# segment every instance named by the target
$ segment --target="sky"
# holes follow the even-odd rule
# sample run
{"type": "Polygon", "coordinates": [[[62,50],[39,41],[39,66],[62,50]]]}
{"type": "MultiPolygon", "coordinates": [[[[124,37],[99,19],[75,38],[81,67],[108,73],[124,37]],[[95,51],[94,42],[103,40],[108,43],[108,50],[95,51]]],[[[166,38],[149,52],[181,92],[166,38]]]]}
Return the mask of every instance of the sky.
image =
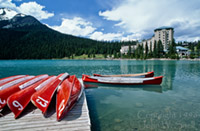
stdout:
{"type": "Polygon", "coordinates": [[[44,24],[45,24],[49,27],[62,33],[98,40],[115,41],[135,40],[139,40],[147,39],[151,38],[156,28],[164,26],[174,27],[174,36],[176,41],[195,41],[200,40],[200,0],[55,0],[57,1],[51,0],[0,0],[0,8],[3,7],[9,8],[21,13],[34,16],[44,24]]]}

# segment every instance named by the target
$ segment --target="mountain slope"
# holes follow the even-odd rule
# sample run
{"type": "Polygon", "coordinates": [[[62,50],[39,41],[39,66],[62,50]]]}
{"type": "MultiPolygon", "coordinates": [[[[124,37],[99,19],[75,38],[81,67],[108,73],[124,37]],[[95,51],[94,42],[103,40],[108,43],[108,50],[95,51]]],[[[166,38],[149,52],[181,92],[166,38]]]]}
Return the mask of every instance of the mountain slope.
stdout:
{"type": "Polygon", "coordinates": [[[120,50],[122,44],[128,44],[123,42],[105,42],[97,41],[89,39],[77,37],[70,35],[63,34],[49,28],[45,25],[42,24],[36,19],[34,17],[21,14],[17,14],[8,20],[6,13],[2,11],[0,13],[2,20],[0,20],[0,59],[47,59],[58,58],[69,57],[73,55],[77,55],[88,54],[88,56],[91,54],[114,54],[120,50]],[[4,14],[4,19],[3,17],[4,14]]]}
{"type": "Polygon", "coordinates": [[[6,8],[0,8],[0,20],[8,20],[12,18],[16,15],[17,15],[17,12],[13,10],[6,8]]]}

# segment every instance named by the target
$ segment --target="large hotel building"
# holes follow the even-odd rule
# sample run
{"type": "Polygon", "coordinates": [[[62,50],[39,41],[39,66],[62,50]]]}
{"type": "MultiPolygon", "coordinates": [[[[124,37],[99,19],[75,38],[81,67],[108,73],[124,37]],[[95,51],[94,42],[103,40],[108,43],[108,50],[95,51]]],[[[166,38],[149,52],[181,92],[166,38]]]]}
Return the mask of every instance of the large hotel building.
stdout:
{"type": "Polygon", "coordinates": [[[145,46],[146,42],[148,46],[150,49],[150,44],[152,45],[152,49],[153,49],[155,41],[158,42],[160,39],[162,43],[164,48],[164,52],[165,50],[166,52],[169,47],[169,44],[172,42],[173,38],[174,31],[172,27],[161,27],[159,28],[158,28],[154,30],[154,34],[153,37],[147,40],[142,41],[143,46],[145,49],[145,46]]]}
{"type": "MultiPolygon", "coordinates": [[[[154,36],[153,34],[152,38],[145,40],[139,43],[139,44],[143,44],[143,46],[144,50],[146,46],[145,46],[147,42],[147,44],[149,50],[151,45],[153,51],[155,42],[156,40],[157,44],[160,39],[163,45],[163,50],[166,51],[168,50],[170,44],[173,40],[174,34],[174,29],[171,27],[161,27],[154,30],[154,36]]],[[[123,54],[127,54],[129,49],[129,46],[122,46],[120,51],[122,55],[123,54]]],[[[132,45],[131,47],[132,51],[130,52],[134,52],[134,51],[137,47],[137,45],[132,45]]]]}

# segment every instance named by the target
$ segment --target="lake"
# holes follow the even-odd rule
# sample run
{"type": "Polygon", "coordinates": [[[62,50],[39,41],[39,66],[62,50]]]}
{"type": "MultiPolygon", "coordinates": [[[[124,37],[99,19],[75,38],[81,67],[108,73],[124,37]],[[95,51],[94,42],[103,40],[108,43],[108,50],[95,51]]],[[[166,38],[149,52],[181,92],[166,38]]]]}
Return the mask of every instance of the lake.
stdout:
{"type": "Polygon", "coordinates": [[[196,130],[200,129],[200,61],[189,61],[179,60],[181,61],[171,60],[162,61],[156,60],[149,60],[145,61],[139,60],[138,61],[134,60],[0,60],[0,78],[15,75],[22,74],[37,75],[42,74],[57,75],[64,72],[67,72],[72,75],[74,74],[81,79],[82,74],[92,75],[93,73],[106,74],[117,74],[140,73],[151,71],[155,71],[155,76],[163,75],[164,76],[162,84],[159,86],[147,86],[149,85],[141,86],[101,86],[90,88],[85,90],[92,124],[92,130],[113,131],[129,131],[137,130],[141,131],[152,130],[196,130]]]}

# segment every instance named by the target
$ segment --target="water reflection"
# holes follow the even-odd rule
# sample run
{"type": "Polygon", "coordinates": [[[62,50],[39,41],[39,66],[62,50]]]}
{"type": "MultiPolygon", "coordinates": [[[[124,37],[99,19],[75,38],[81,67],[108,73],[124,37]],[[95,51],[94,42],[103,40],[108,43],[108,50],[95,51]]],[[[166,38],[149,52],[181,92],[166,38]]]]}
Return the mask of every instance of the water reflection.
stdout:
{"type": "Polygon", "coordinates": [[[154,61],[150,60],[142,61],[137,61],[125,60],[121,60],[120,63],[121,74],[139,73],[145,72],[154,71],[155,75],[156,76],[160,76],[160,75],[164,76],[162,84],[163,90],[172,90],[172,84],[175,77],[176,71],[177,62],[176,60],[166,61],[158,61],[160,60],[154,61]]]}
{"type": "Polygon", "coordinates": [[[141,90],[153,92],[162,93],[162,86],[158,85],[116,85],[104,84],[94,83],[84,82],[84,85],[86,89],[92,88],[105,89],[119,90],[123,90],[136,91],[141,90]]]}
{"type": "Polygon", "coordinates": [[[178,61],[174,60],[166,61],[158,61],[160,60],[153,61],[149,60],[145,61],[125,60],[115,60],[111,61],[101,60],[28,60],[23,60],[21,61],[0,61],[0,78],[20,74],[36,75],[41,74],[57,75],[60,73],[66,72],[77,75],[80,78],[82,74],[92,75],[93,73],[104,74],[128,74],[139,73],[151,71],[155,71],[155,76],[163,75],[164,77],[161,86],[152,87],[146,86],[122,87],[112,87],[99,85],[94,88],[85,89],[92,125],[92,130],[110,131],[115,130],[125,131],[130,130],[168,130],[172,131],[177,130],[200,130],[200,102],[199,104],[200,96],[200,87],[199,89],[200,81],[200,61],[178,61]]]}

